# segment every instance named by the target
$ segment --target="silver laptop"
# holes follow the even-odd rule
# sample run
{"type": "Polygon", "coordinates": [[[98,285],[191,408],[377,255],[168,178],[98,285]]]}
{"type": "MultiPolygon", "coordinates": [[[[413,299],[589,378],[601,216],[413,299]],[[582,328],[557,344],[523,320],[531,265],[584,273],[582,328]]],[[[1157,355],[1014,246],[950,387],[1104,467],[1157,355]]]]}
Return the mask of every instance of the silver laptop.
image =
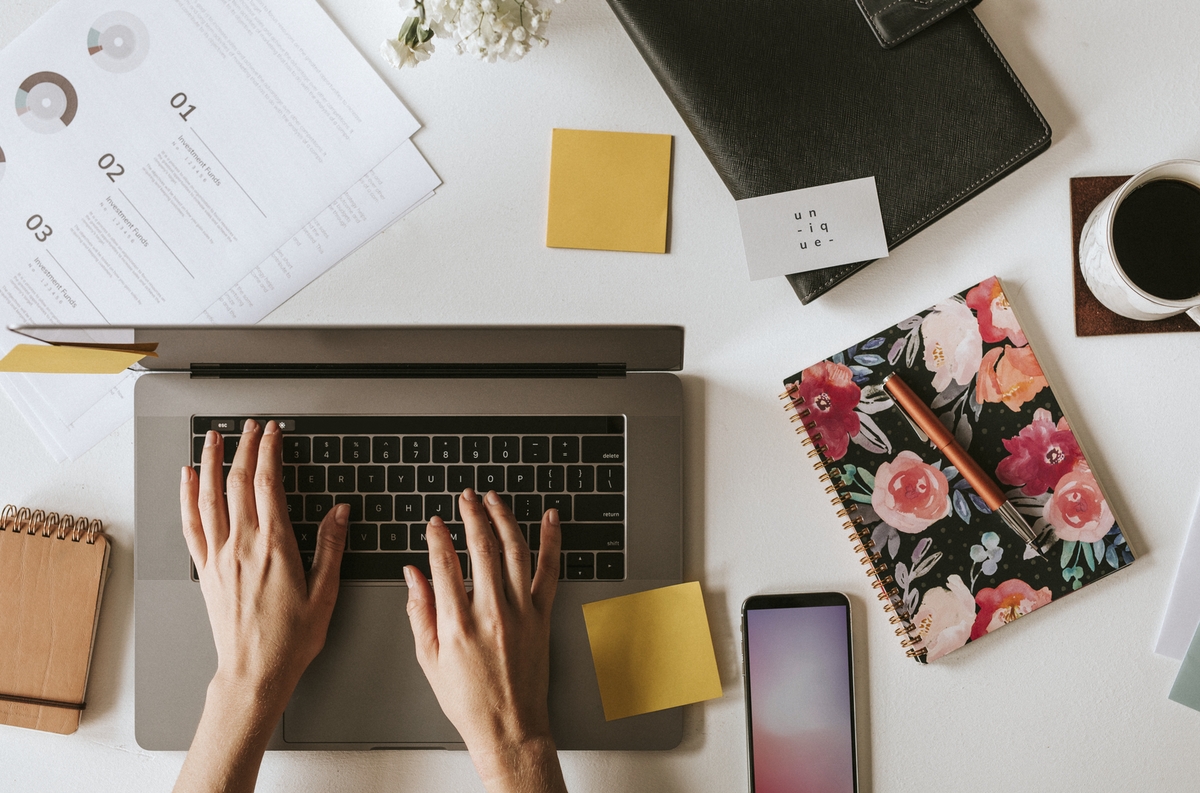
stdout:
{"type": "MultiPolygon", "coordinates": [[[[324,649],[305,674],[269,744],[271,749],[463,748],[460,737],[444,716],[415,659],[401,569],[406,563],[427,567],[424,524],[435,513],[456,529],[455,494],[467,486],[502,492],[536,542],[541,511],[555,506],[563,517],[563,572],[552,621],[550,711],[554,735],[560,749],[671,749],[682,740],[682,714],[679,709],[605,722],[581,609],[588,602],[682,581],[681,453],[683,392],[674,372],[682,367],[683,329],[676,327],[171,327],[136,327],[133,342],[158,342],[159,358],[147,358],[136,388],[135,723],[137,742],[147,750],[182,750],[189,747],[217,661],[202,595],[182,536],[177,498],[179,466],[198,463],[200,440],[209,428],[226,433],[228,461],[245,418],[277,419],[284,429],[285,489],[301,556],[310,563],[317,522],[335,503],[350,502],[352,515],[341,590],[324,649]]],[[[468,577],[471,571],[464,544],[461,558],[468,577]]]]}

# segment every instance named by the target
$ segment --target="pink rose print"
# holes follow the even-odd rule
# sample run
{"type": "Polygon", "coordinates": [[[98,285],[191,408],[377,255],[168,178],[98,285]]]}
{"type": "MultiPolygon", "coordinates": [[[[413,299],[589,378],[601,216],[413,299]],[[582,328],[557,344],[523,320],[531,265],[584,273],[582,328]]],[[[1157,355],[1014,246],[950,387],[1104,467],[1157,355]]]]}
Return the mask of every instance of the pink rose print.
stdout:
{"type": "Polygon", "coordinates": [[[800,410],[809,410],[805,423],[816,423],[810,431],[814,436],[820,433],[820,444],[826,447],[825,455],[834,460],[840,459],[847,451],[850,437],[859,433],[861,425],[858,414],[853,410],[860,402],[861,390],[853,381],[853,374],[847,366],[827,361],[822,361],[802,371],[802,381],[797,385],[798,394],[805,399],[800,410]]]}
{"type": "Polygon", "coordinates": [[[982,341],[977,321],[969,308],[954,299],[937,304],[921,325],[921,332],[924,342],[924,361],[927,369],[934,374],[932,384],[940,394],[954,381],[966,387],[978,371],[982,355],[982,341]]]}
{"type": "Polygon", "coordinates": [[[883,520],[900,531],[908,533],[919,533],[951,512],[948,481],[941,471],[926,463],[915,453],[905,449],[893,461],[881,464],[875,475],[875,484],[872,494],[872,506],[883,520]]]}
{"type": "Polygon", "coordinates": [[[1092,543],[1104,537],[1114,524],[1115,520],[1089,467],[1081,460],[1057,482],[1050,499],[1045,506],[1043,516],[1054,529],[1058,537],[1065,541],[1078,541],[1092,543]]]}
{"type": "Polygon", "coordinates": [[[1056,425],[1052,422],[1050,412],[1044,409],[1038,409],[1031,424],[1021,430],[1017,437],[1002,440],[1010,455],[1000,462],[996,470],[997,478],[1004,484],[1022,486],[1022,492],[1027,496],[1035,497],[1043,494],[1072,469],[1076,462],[1083,459],[1082,453],[1064,417],[1056,425]]]}
{"type": "Polygon", "coordinates": [[[921,644],[927,651],[926,660],[931,662],[965,645],[970,638],[976,615],[976,603],[969,589],[956,573],[947,579],[947,588],[935,587],[925,592],[921,606],[915,618],[916,629],[922,640],[921,644]]]}
{"type": "Polygon", "coordinates": [[[1026,583],[1018,579],[1011,579],[994,588],[983,588],[975,597],[979,610],[970,633],[970,639],[974,640],[1052,601],[1052,591],[1047,587],[1035,591],[1026,583]]]}
{"type": "Polygon", "coordinates": [[[966,305],[976,311],[980,332],[984,341],[990,343],[999,342],[1007,337],[1017,348],[1027,345],[1027,340],[1017,321],[997,278],[992,276],[969,291],[966,296],[966,305]]]}
{"type": "Polygon", "coordinates": [[[1029,347],[1016,348],[1006,345],[1004,349],[994,348],[984,356],[980,367],[976,395],[979,404],[1001,402],[1014,412],[1018,412],[1022,406],[1048,385],[1034,354],[1029,347]]]}

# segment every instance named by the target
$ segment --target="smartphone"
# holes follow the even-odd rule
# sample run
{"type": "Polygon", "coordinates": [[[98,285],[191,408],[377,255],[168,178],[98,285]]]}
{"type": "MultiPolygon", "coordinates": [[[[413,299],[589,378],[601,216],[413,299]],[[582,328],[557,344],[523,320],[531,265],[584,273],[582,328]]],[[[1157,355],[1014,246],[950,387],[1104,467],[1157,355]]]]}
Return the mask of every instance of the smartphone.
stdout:
{"type": "Polygon", "coordinates": [[[750,787],[751,793],[856,793],[858,788],[854,708],[853,668],[850,602],[841,592],[752,596],[742,604],[743,668],[747,722],[750,787]]]}

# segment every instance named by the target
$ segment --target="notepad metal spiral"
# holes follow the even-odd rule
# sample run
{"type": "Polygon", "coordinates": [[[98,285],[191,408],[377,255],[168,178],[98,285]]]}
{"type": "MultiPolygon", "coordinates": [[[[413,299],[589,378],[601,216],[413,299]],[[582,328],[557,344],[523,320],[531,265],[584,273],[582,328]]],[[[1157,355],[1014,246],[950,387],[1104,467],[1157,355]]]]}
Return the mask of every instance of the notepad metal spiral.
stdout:
{"type": "Polygon", "coordinates": [[[825,493],[832,495],[831,504],[838,507],[837,516],[844,519],[843,527],[850,532],[854,551],[860,555],[860,563],[868,568],[867,575],[874,579],[871,584],[889,617],[889,624],[897,626],[894,631],[907,655],[925,663],[927,653],[913,616],[907,607],[885,560],[877,550],[868,530],[858,513],[858,507],[848,494],[848,487],[842,478],[842,472],[823,454],[828,447],[820,444],[821,434],[814,431],[817,423],[807,420],[812,413],[805,405],[805,399],[798,391],[798,384],[787,384],[787,390],[778,397],[787,403],[785,410],[792,414],[789,418],[790,423],[801,423],[794,431],[805,436],[801,444],[810,448],[806,458],[817,458],[812,468],[822,472],[819,480],[826,483],[825,493]]]}
{"type": "Polygon", "coordinates": [[[52,536],[59,540],[67,540],[92,544],[96,543],[96,536],[103,532],[103,523],[99,520],[60,514],[53,512],[47,513],[43,510],[34,510],[9,504],[5,506],[0,514],[0,530],[21,534],[39,534],[48,538],[52,536]]]}

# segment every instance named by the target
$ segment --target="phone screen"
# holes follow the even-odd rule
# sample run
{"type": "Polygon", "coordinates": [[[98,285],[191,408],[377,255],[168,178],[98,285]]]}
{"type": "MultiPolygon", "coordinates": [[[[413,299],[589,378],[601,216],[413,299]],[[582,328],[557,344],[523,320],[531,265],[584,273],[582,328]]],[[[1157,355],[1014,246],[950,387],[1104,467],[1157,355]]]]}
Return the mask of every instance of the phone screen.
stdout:
{"type": "Polygon", "coordinates": [[[746,683],[749,717],[752,790],[756,793],[853,793],[856,789],[852,675],[849,626],[849,603],[841,594],[769,596],[747,600],[745,614],[746,683]],[[796,604],[807,600],[811,605],[796,604]]]}

